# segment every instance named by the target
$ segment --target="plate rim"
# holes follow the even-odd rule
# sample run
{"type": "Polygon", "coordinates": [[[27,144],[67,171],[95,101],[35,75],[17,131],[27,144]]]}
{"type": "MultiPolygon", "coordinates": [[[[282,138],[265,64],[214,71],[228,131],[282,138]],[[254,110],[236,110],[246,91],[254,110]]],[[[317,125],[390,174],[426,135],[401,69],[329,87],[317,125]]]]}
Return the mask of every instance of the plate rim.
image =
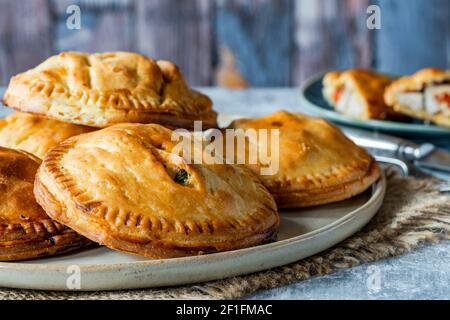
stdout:
{"type": "Polygon", "coordinates": [[[327,119],[338,123],[365,128],[382,130],[385,131],[401,133],[409,133],[433,135],[441,134],[450,135],[450,129],[434,125],[411,124],[399,122],[380,120],[362,120],[344,115],[332,110],[325,109],[311,102],[306,96],[305,92],[314,84],[322,80],[327,72],[322,72],[314,75],[305,81],[303,83],[300,87],[300,98],[302,103],[302,107],[306,106],[305,110],[310,112],[316,116],[323,117],[327,119]]]}
{"type": "MultiPolygon", "coordinates": [[[[342,217],[322,227],[301,235],[267,244],[241,249],[210,254],[201,256],[194,256],[166,259],[151,259],[143,261],[133,261],[117,263],[89,264],[79,264],[81,272],[93,272],[112,271],[125,268],[137,269],[145,267],[160,266],[166,264],[173,265],[189,263],[191,262],[196,263],[208,262],[212,260],[232,259],[242,255],[250,255],[262,251],[274,252],[272,251],[288,246],[292,246],[305,240],[339,228],[357,217],[361,214],[366,212],[366,209],[374,205],[377,207],[370,215],[367,221],[370,221],[380,208],[383,202],[386,191],[386,178],[383,170],[380,179],[370,186],[370,190],[371,194],[368,200],[361,206],[349,212],[342,217]]],[[[53,263],[49,264],[41,263],[0,262],[0,272],[4,270],[15,271],[33,271],[56,272],[65,271],[70,264],[66,263],[53,263]]],[[[365,224],[360,228],[351,233],[354,234],[364,226],[365,224]]],[[[332,246],[342,241],[340,241],[331,245],[332,246]]]]}
{"type": "MultiPolygon", "coordinates": [[[[73,261],[62,261],[42,263],[14,262],[0,262],[0,286],[23,289],[63,291],[73,292],[67,286],[68,267],[74,264],[78,266],[82,274],[88,275],[90,281],[86,287],[83,283],[82,291],[105,291],[152,288],[193,284],[208,281],[212,281],[264,271],[301,260],[333,247],[355,234],[371,221],[382,206],[386,192],[386,178],[383,170],[380,179],[373,183],[365,192],[371,192],[363,204],[328,224],[307,233],[299,235],[267,244],[242,249],[199,256],[195,256],[167,259],[154,259],[120,262],[77,263],[73,261]],[[312,246],[311,241],[318,240],[317,246],[312,246]],[[271,255],[279,259],[269,259],[271,255]],[[145,276],[137,277],[132,274],[145,276]],[[298,245],[302,250],[296,249],[298,245]]],[[[223,117],[223,121],[230,121],[244,116],[225,113],[218,113],[223,117]]]]}

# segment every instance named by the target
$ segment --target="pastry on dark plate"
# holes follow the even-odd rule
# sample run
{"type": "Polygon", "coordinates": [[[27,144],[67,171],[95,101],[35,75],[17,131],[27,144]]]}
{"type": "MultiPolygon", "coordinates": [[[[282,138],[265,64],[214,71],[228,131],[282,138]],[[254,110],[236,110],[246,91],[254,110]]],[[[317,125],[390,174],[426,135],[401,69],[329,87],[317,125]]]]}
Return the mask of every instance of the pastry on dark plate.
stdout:
{"type": "Polygon", "coordinates": [[[369,70],[351,69],[352,70],[327,72],[323,80],[323,95],[330,105],[338,112],[362,120],[376,119],[383,120],[404,120],[407,118],[399,114],[387,106],[383,98],[385,88],[392,82],[391,78],[369,70]]]}
{"type": "Polygon", "coordinates": [[[428,68],[422,70],[411,76],[402,77],[394,82],[387,88],[384,96],[387,104],[397,112],[402,113],[411,117],[432,122],[438,125],[450,128],[450,71],[433,68],[428,68]]]}

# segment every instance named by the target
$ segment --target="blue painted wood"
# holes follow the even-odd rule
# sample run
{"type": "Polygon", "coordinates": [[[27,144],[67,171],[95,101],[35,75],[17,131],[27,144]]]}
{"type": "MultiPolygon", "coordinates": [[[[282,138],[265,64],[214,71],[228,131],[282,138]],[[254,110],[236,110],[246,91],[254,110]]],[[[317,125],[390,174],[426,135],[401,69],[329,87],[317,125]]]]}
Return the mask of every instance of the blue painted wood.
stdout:
{"type": "Polygon", "coordinates": [[[449,62],[450,58],[450,0],[410,0],[406,1],[378,0],[381,11],[382,29],[375,32],[376,51],[375,56],[375,66],[382,71],[398,74],[409,74],[419,69],[430,66],[445,68],[450,66],[449,62]]]}
{"type": "Polygon", "coordinates": [[[132,51],[134,48],[134,25],[135,21],[134,8],[134,1],[128,0],[96,0],[92,1],[80,0],[51,0],[51,4],[54,12],[53,31],[53,40],[54,52],[58,52],[72,50],[90,52],[113,51],[132,51]],[[73,4],[78,5],[81,11],[81,29],[69,30],[66,25],[68,15],[66,12],[68,6],[73,4]]]}
{"type": "Polygon", "coordinates": [[[51,23],[50,10],[47,0],[26,0],[20,1],[0,0],[0,84],[6,85],[9,81],[10,77],[20,72],[22,72],[36,65],[41,62],[50,55],[52,46],[51,41],[51,23]]]}
{"type": "Polygon", "coordinates": [[[138,51],[158,59],[166,59],[174,61],[180,66],[189,83],[195,85],[210,85],[212,80],[212,16],[213,2],[209,0],[191,0],[187,1],[171,0],[137,0],[136,5],[137,20],[136,31],[136,47],[138,51]]]}
{"type": "Polygon", "coordinates": [[[217,0],[216,4],[215,23],[216,47],[220,48],[225,47],[233,54],[236,60],[238,69],[243,77],[252,86],[285,86],[291,84],[291,54],[293,47],[293,29],[292,0],[281,0],[277,1],[267,0],[248,1],[236,0],[223,1],[217,0]]]}
{"type": "Polygon", "coordinates": [[[7,84],[10,76],[37,64],[53,53],[64,50],[97,51],[122,50],[138,51],[154,57],[174,60],[180,65],[189,82],[194,85],[212,85],[216,70],[224,66],[224,52],[230,52],[234,66],[226,70],[234,82],[247,83],[252,86],[282,86],[297,85],[314,73],[330,69],[358,67],[375,67],[389,73],[410,73],[425,66],[450,67],[450,0],[222,0],[0,0],[0,84],[7,84]],[[82,30],[67,30],[66,25],[66,9],[69,4],[78,4],[82,10],[82,30]],[[370,31],[366,28],[367,6],[374,3],[381,7],[382,27],[381,31],[370,31]]]}
{"type": "Polygon", "coordinates": [[[371,34],[366,26],[366,11],[369,4],[368,0],[353,1],[349,0],[300,0],[294,1],[295,23],[295,35],[294,70],[293,83],[297,84],[317,73],[334,69],[353,68],[369,68],[372,60],[372,49],[371,34]]]}

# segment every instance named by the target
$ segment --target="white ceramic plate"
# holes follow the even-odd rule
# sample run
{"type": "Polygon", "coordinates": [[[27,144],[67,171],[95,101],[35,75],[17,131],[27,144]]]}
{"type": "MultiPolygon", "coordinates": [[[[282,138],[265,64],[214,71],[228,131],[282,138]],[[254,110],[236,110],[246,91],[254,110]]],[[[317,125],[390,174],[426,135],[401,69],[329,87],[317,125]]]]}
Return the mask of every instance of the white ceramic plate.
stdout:
{"type": "MultiPolygon", "coordinates": [[[[173,259],[153,260],[121,253],[102,247],[97,247],[55,257],[16,263],[0,263],[0,286],[18,288],[52,290],[70,290],[66,283],[73,283],[73,275],[80,272],[81,290],[108,290],[142,288],[177,285],[214,280],[260,271],[294,262],[312,255],[331,247],[349,237],[366,225],[379,209],[383,201],[386,187],[386,183],[384,177],[364,193],[351,199],[333,204],[307,209],[285,211],[281,212],[281,225],[278,242],[245,249],[208,255],[173,259]]],[[[221,115],[220,120],[222,124],[230,120],[230,116],[221,115]]]]}

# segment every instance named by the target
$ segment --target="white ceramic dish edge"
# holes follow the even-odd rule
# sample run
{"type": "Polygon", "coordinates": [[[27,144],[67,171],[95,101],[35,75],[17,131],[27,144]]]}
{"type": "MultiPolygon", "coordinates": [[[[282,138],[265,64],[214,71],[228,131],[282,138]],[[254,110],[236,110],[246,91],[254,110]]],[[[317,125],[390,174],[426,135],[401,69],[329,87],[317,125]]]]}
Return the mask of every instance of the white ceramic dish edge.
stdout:
{"type": "MultiPolygon", "coordinates": [[[[372,186],[372,194],[369,200],[362,206],[330,224],[307,234],[268,244],[240,250],[195,257],[190,257],[173,259],[130,262],[119,264],[88,264],[78,266],[81,273],[81,291],[132,289],[188,284],[221,279],[234,276],[256,272],[288,264],[302,259],[327,249],[346,239],[366,225],[376,213],[382,204],[386,188],[386,181],[384,176],[372,186]]],[[[68,291],[67,281],[71,273],[68,264],[40,264],[0,263],[0,286],[28,289],[55,290],[68,291]]]]}
{"type": "MultiPolygon", "coordinates": [[[[386,187],[384,176],[371,187],[371,193],[368,200],[361,206],[351,211],[335,221],[308,233],[260,246],[239,250],[208,255],[164,260],[148,260],[117,263],[91,263],[75,265],[64,262],[41,263],[37,260],[33,263],[0,263],[0,286],[27,289],[69,291],[67,284],[73,271],[79,267],[82,291],[114,290],[133,289],[189,284],[226,278],[261,271],[295,262],[327,249],[351,236],[369,222],[381,206],[384,198],[386,187]]],[[[242,117],[238,115],[219,114],[219,122],[225,127],[230,121],[242,117]]]]}

